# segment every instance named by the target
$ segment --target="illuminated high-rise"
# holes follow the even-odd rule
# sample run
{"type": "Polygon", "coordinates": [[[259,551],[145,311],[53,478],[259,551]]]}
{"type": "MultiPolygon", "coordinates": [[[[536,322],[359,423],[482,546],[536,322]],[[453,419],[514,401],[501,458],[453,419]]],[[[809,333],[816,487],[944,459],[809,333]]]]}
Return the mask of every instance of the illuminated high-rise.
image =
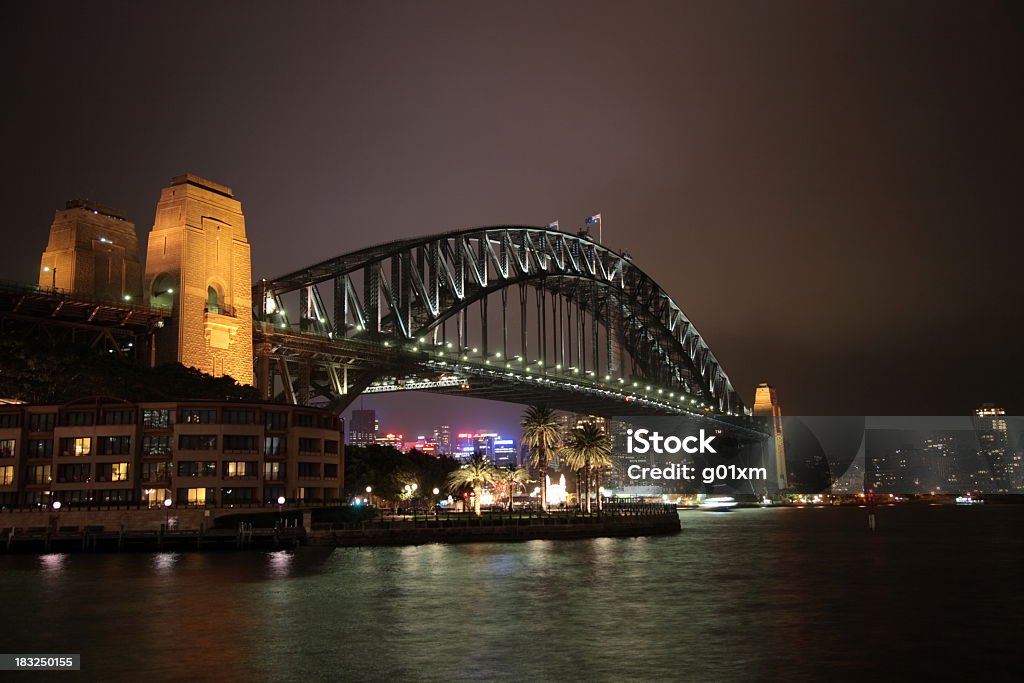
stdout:
{"type": "Polygon", "coordinates": [[[370,445],[376,443],[379,427],[375,412],[376,410],[356,409],[352,411],[349,423],[349,443],[352,445],[370,445]]]}

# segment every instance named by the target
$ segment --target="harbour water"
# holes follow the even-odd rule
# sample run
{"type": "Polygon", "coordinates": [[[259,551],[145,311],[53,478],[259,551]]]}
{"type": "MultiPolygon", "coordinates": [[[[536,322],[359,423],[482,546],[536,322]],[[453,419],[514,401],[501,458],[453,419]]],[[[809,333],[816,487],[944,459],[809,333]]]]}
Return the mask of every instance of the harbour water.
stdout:
{"type": "Polygon", "coordinates": [[[308,548],[284,552],[22,555],[0,557],[0,604],[3,610],[3,652],[82,653],[82,679],[287,681],[340,680],[837,680],[948,677],[959,672],[986,679],[1015,679],[1024,625],[1024,506],[879,507],[877,532],[868,532],[864,508],[750,509],[725,513],[683,512],[683,532],[665,537],[335,549],[308,548]]]}

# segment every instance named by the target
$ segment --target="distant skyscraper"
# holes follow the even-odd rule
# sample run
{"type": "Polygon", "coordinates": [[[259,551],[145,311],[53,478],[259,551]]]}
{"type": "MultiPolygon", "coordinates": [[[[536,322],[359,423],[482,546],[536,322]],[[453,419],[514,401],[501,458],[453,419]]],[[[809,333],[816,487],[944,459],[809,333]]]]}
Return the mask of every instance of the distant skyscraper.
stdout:
{"type": "Polygon", "coordinates": [[[769,424],[772,435],[776,481],[779,490],[785,490],[789,488],[783,436],[783,426],[780,406],[775,388],[766,383],[761,383],[756,388],[753,412],[755,416],[770,418],[769,424]]]}
{"type": "Polygon", "coordinates": [[[370,445],[376,442],[378,427],[375,411],[371,410],[353,410],[350,418],[349,441],[350,445],[370,445]]]}
{"type": "Polygon", "coordinates": [[[441,453],[448,454],[452,454],[452,447],[450,426],[447,424],[441,424],[436,426],[433,432],[433,439],[441,453]]]}
{"type": "Polygon", "coordinates": [[[975,411],[975,428],[979,443],[979,454],[988,465],[995,493],[1019,492],[1024,474],[1020,457],[1010,448],[1006,415],[1006,410],[987,402],[975,411]]]}

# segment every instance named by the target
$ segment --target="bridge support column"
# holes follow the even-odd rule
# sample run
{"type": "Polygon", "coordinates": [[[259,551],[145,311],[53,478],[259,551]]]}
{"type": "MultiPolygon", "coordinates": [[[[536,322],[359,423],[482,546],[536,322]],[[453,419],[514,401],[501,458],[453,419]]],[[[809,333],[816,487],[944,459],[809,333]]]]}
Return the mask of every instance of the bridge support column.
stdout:
{"type": "Polygon", "coordinates": [[[264,344],[259,347],[258,354],[257,381],[257,387],[260,393],[261,399],[265,401],[270,399],[272,395],[272,380],[270,360],[271,352],[268,344],[264,344]]]}

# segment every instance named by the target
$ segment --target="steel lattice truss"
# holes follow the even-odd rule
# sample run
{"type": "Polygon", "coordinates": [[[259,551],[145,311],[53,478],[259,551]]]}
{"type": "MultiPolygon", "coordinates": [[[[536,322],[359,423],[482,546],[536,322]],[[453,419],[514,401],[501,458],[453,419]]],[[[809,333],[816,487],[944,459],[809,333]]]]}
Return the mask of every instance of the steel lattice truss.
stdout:
{"type": "Polygon", "coordinates": [[[514,401],[560,403],[551,399],[562,393],[570,405],[600,414],[707,412],[748,415],[723,369],[701,335],[670,296],[626,256],[603,247],[587,236],[534,227],[501,226],[460,231],[388,243],[340,256],[255,286],[257,380],[267,397],[279,394],[296,403],[324,398],[337,407],[347,405],[361,390],[422,386],[429,391],[450,391],[514,401]],[[298,296],[289,315],[285,298],[298,296]]]}

